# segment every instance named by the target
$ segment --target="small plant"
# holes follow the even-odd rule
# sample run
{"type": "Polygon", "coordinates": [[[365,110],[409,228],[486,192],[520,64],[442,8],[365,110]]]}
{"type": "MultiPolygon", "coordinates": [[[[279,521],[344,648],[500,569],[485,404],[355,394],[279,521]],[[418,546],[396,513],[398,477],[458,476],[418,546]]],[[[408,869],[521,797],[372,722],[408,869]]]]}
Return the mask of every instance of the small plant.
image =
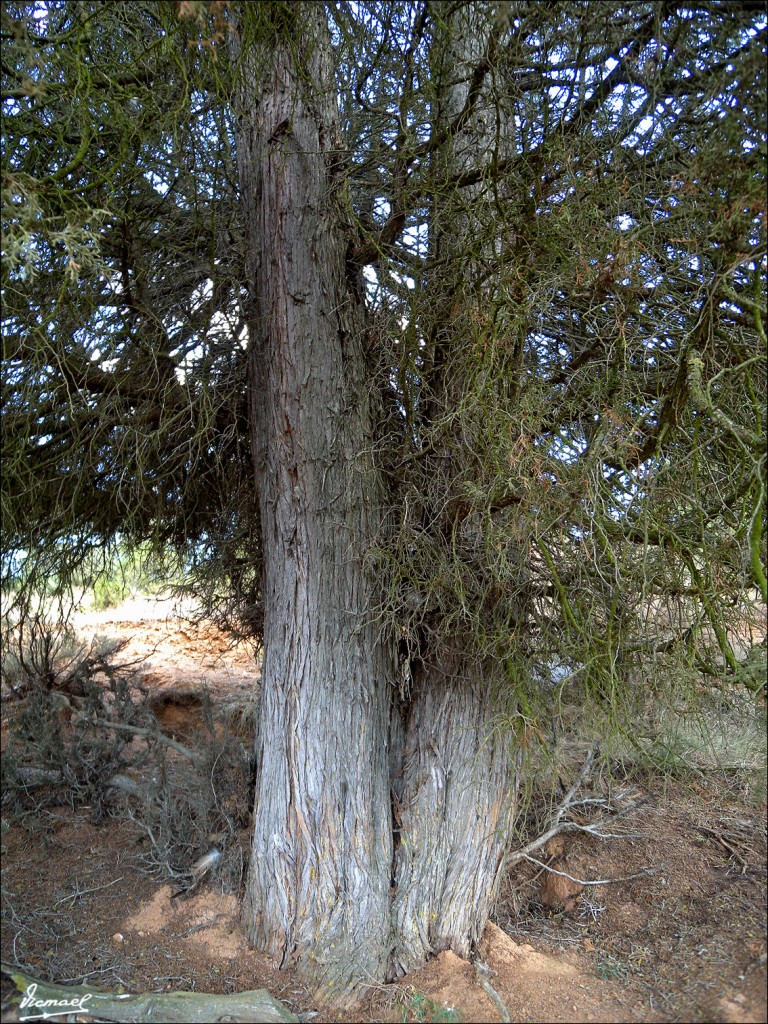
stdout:
{"type": "Polygon", "coordinates": [[[422,1024],[458,1024],[461,1020],[460,1014],[451,1007],[446,1007],[425,996],[421,993],[415,992],[406,1003],[401,1003],[401,1023],[405,1024],[412,1020],[422,1024]]]}
{"type": "Polygon", "coordinates": [[[601,953],[596,968],[597,974],[603,980],[611,980],[623,978],[627,976],[626,966],[610,954],[601,953]]]}

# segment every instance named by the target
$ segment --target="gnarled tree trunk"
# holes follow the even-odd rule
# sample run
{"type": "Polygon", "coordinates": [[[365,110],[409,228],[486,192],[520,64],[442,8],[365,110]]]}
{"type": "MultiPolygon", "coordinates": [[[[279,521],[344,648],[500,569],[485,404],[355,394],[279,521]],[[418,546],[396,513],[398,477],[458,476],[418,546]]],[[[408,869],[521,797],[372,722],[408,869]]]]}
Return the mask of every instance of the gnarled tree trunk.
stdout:
{"type": "Polygon", "coordinates": [[[382,981],[424,962],[431,951],[448,948],[466,956],[484,927],[501,868],[507,809],[508,749],[494,731],[490,683],[455,652],[442,652],[416,682],[408,713],[390,715],[395,674],[390,647],[370,622],[375,585],[365,568],[365,554],[381,529],[382,487],[372,463],[373,415],[366,387],[362,282],[346,266],[347,237],[336,177],[338,158],[336,101],[324,4],[300,3],[243,6],[237,147],[249,256],[252,367],[251,414],[264,548],[265,644],[255,806],[255,833],[244,916],[251,941],[283,964],[297,963],[326,1001],[340,1001],[360,983],[382,981]]]}
{"type": "MultiPolygon", "coordinates": [[[[442,647],[420,651],[400,732],[403,749],[401,777],[395,781],[400,820],[395,853],[395,969],[400,974],[420,965],[431,952],[449,949],[466,957],[484,930],[500,880],[513,805],[511,740],[499,731],[494,701],[502,684],[497,664],[472,656],[470,636],[466,651],[454,637],[442,647]]],[[[435,313],[434,357],[425,378],[429,428],[444,416],[447,424],[462,401],[466,384],[464,352],[474,343],[470,311],[482,302],[496,254],[486,227],[476,220],[484,183],[457,191],[441,184],[484,163],[495,139],[497,110],[485,97],[483,80],[474,69],[489,66],[498,21],[492,4],[460,6],[436,2],[433,58],[437,127],[445,131],[446,142],[435,158],[437,184],[429,231],[436,272],[428,287],[435,313]]],[[[465,433],[455,437],[450,426],[436,436],[440,480],[431,481],[437,492],[452,493],[454,478],[466,478],[465,433]]]]}
{"type": "Polygon", "coordinates": [[[458,653],[444,651],[442,659],[415,672],[411,700],[404,720],[402,777],[394,779],[397,817],[394,915],[396,973],[404,973],[421,965],[431,953],[449,949],[466,958],[483,933],[501,875],[511,804],[509,797],[509,742],[494,726],[493,694],[490,681],[458,653]]]}
{"type": "Polygon", "coordinates": [[[384,981],[390,958],[390,892],[392,849],[387,754],[388,708],[393,671],[388,648],[370,622],[372,583],[363,560],[379,526],[380,491],[370,456],[372,418],[365,373],[364,313],[360,283],[349,277],[345,258],[347,242],[334,173],[338,157],[336,101],[324,4],[243,4],[238,156],[250,256],[253,448],[258,481],[265,560],[264,592],[265,630],[254,837],[244,917],[251,941],[283,965],[297,961],[326,1001],[340,1001],[360,980],[384,981]]]}

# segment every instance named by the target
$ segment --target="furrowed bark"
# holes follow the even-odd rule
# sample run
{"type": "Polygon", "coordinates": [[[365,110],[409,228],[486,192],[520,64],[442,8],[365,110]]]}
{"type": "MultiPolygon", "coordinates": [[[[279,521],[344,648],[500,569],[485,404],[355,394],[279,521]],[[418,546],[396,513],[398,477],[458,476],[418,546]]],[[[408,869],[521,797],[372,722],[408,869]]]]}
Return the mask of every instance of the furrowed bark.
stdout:
{"type": "Polygon", "coordinates": [[[511,812],[509,740],[495,731],[491,685],[474,666],[466,665],[458,654],[417,674],[405,728],[402,778],[396,781],[399,839],[395,853],[396,892],[393,909],[395,930],[395,970],[399,975],[420,966],[431,953],[449,949],[467,958],[482,936],[500,880],[511,812]]]}
{"type": "MultiPolygon", "coordinates": [[[[498,887],[513,806],[510,741],[494,728],[495,665],[479,663],[456,649],[450,639],[438,650],[421,652],[405,717],[401,779],[395,781],[401,830],[395,856],[395,971],[402,974],[422,964],[430,953],[449,949],[466,958],[482,935],[498,887]]],[[[456,173],[481,164],[493,147],[495,122],[483,82],[492,60],[499,22],[492,5],[437,4],[434,52],[439,127],[444,133],[443,147],[435,157],[438,181],[450,180],[456,173]]],[[[464,360],[455,357],[473,342],[465,311],[484,299],[471,282],[483,279],[482,263],[493,262],[493,247],[477,246],[482,233],[474,219],[481,186],[435,200],[430,228],[431,243],[441,273],[429,285],[437,308],[443,307],[432,342],[434,354],[426,383],[428,426],[459,406],[465,389],[464,360]]],[[[452,489],[452,474],[466,471],[457,455],[465,441],[445,435],[440,460],[447,493],[452,489]]]]}
{"type": "Polygon", "coordinates": [[[389,694],[393,670],[388,649],[368,623],[372,586],[363,559],[379,527],[379,484],[369,456],[372,424],[362,345],[364,314],[361,283],[349,279],[345,256],[348,242],[333,179],[338,154],[335,94],[324,4],[244,5],[243,18],[256,20],[261,42],[242,54],[238,149],[253,293],[251,413],[265,556],[265,633],[253,848],[243,917],[250,939],[284,966],[294,962],[317,983],[321,1000],[342,1002],[359,983],[384,981],[389,963],[392,842],[387,749],[389,694]],[[274,5],[273,24],[264,25],[274,5]]]}
{"type": "Polygon", "coordinates": [[[494,731],[490,684],[456,655],[445,652],[420,675],[404,720],[393,715],[392,737],[387,737],[394,670],[388,647],[366,621],[374,594],[363,563],[366,550],[379,530],[380,483],[365,451],[371,448],[373,417],[366,391],[362,287],[349,277],[345,225],[335,198],[336,109],[323,4],[295,4],[289,9],[277,4],[283,24],[267,26],[259,4],[259,44],[243,54],[239,105],[238,156],[250,257],[253,451],[258,482],[265,557],[265,653],[258,751],[254,843],[243,919],[252,942],[284,966],[294,962],[317,982],[320,998],[338,1003],[366,981],[379,981],[422,964],[431,951],[451,948],[465,957],[481,935],[500,874],[506,833],[508,768],[507,748],[494,731]],[[393,858],[393,807],[396,850],[393,858]]]}

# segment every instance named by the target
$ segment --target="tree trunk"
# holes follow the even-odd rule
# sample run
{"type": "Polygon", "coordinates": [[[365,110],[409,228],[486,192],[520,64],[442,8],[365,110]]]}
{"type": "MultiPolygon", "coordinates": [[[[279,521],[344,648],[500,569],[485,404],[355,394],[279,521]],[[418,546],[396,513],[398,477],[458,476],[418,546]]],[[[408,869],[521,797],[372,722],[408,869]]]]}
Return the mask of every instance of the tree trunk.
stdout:
{"type": "Polygon", "coordinates": [[[380,526],[380,488],[371,458],[372,412],[366,383],[362,286],[349,276],[345,256],[348,243],[334,176],[339,154],[335,90],[324,4],[242,4],[238,158],[250,255],[253,449],[258,482],[264,553],[264,655],[255,806],[255,834],[243,917],[251,941],[283,965],[295,963],[317,983],[320,998],[338,1003],[362,980],[385,981],[390,958],[390,897],[392,842],[387,740],[390,691],[395,672],[389,650],[370,621],[372,583],[363,560],[380,526]]]}
{"type": "MultiPolygon", "coordinates": [[[[405,711],[402,768],[395,790],[399,802],[400,832],[395,834],[395,970],[402,974],[420,965],[431,952],[449,949],[466,958],[483,933],[500,880],[513,805],[511,741],[495,727],[494,697],[499,692],[498,666],[472,658],[470,636],[466,650],[459,651],[455,637],[436,650],[420,651],[409,705],[405,711]]],[[[451,495],[454,479],[465,479],[467,438],[472,426],[455,420],[454,411],[462,406],[466,384],[466,352],[473,339],[470,311],[483,301],[489,267],[495,263],[494,245],[476,217],[484,184],[456,192],[438,186],[431,214],[430,242],[439,272],[427,285],[435,308],[434,354],[425,388],[428,427],[444,416],[446,424],[434,436],[445,495],[451,495]]],[[[497,113],[475,72],[492,56],[492,34],[500,24],[492,5],[437,4],[432,56],[438,126],[447,130],[447,142],[435,158],[436,181],[449,181],[457,172],[475,169],[494,148],[497,113]],[[449,126],[460,126],[452,136],[449,126]]],[[[436,473],[429,483],[438,494],[440,486],[436,473]]]]}
{"type": "Polygon", "coordinates": [[[511,808],[509,741],[494,728],[492,683],[457,653],[443,652],[443,661],[417,671],[404,725],[402,778],[393,780],[397,799],[395,866],[395,971],[401,974],[420,966],[431,953],[449,949],[466,958],[482,936],[500,880],[511,808]]]}
{"type": "Polygon", "coordinates": [[[264,556],[264,658],[255,806],[255,834],[243,917],[250,939],[284,966],[294,962],[317,983],[321,1000],[341,1002],[361,983],[381,981],[423,963],[431,951],[450,948],[465,956],[482,933],[501,868],[507,811],[508,760],[505,745],[494,732],[490,686],[455,653],[447,653],[418,679],[406,717],[390,713],[395,670],[389,646],[369,620],[376,603],[364,556],[381,531],[382,486],[371,460],[373,415],[366,385],[365,322],[362,282],[350,275],[339,182],[336,104],[324,4],[242,5],[237,149],[249,256],[252,443],[259,490],[264,556]],[[396,874],[394,904],[389,887],[396,874]]]}

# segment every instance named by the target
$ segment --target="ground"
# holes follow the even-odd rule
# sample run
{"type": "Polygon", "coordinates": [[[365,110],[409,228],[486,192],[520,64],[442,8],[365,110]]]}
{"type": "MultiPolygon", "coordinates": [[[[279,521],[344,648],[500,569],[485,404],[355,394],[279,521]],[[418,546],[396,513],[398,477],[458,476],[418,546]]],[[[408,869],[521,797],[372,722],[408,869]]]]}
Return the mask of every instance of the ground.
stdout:
{"type": "MultiPolygon", "coordinates": [[[[131,823],[88,806],[39,806],[25,813],[3,813],[3,960],[51,981],[131,990],[190,989],[225,992],[265,987],[306,1021],[500,1021],[500,1010],[479,982],[485,977],[515,1022],[619,1021],[766,1022],[766,890],[765,789],[755,772],[719,772],[678,776],[647,773],[625,780],[628,793],[648,799],[625,822],[623,839],[605,840],[584,834],[557,840],[535,856],[560,876],[525,861],[509,872],[479,953],[481,968],[446,952],[395,985],[374,989],[358,1011],[319,1015],[301,981],[248,948],[239,925],[237,894],[225,892],[215,870],[185,893],[149,868],[143,840],[131,823]],[[583,888],[564,876],[590,881],[635,878],[583,888]]],[[[81,635],[131,639],[119,659],[146,659],[136,669],[163,730],[182,743],[202,727],[199,687],[205,681],[215,707],[229,706],[229,716],[216,716],[248,740],[248,705],[258,684],[258,667],[247,646],[233,647],[222,633],[172,616],[163,604],[136,603],[114,612],[82,613],[75,624],[81,635]]],[[[14,697],[4,703],[4,721],[14,713],[14,697]]],[[[247,846],[247,822],[239,829],[247,846]]]]}

